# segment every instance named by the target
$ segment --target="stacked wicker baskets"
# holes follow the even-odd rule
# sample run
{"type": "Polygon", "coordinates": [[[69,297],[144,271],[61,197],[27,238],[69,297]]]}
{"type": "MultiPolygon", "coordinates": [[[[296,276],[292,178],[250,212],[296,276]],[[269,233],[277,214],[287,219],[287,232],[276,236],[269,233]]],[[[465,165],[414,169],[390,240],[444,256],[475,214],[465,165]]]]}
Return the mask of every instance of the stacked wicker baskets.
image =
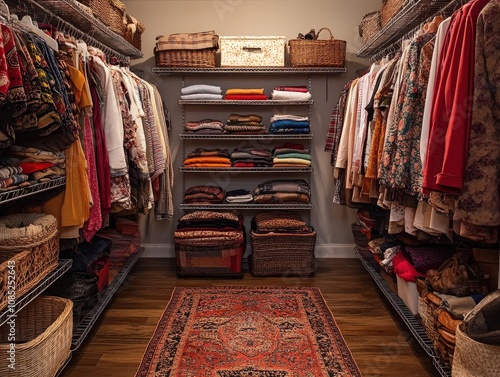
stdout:
{"type": "Polygon", "coordinates": [[[219,38],[214,31],[206,31],[208,32],[184,33],[179,33],[166,36],[158,36],[154,51],[156,64],[157,66],[166,67],[185,67],[208,68],[212,68],[216,66],[216,52],[219,47],[219,38]]]}

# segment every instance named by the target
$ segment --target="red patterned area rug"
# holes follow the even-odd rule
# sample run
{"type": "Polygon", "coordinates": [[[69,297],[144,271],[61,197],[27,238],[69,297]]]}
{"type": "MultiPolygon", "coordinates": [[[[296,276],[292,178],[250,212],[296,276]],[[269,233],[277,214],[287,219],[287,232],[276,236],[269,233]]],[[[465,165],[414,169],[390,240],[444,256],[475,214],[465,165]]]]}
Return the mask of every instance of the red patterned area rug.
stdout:
{"type": "Polygon", "coordinates": [[[348,377],[362,376],[326,303],[319,288],[271,287],[200,287],[196,288],[176,288],[149,344],[137,373],[136,377],[157,377],[161,376],[178,377],[348,377]]]}

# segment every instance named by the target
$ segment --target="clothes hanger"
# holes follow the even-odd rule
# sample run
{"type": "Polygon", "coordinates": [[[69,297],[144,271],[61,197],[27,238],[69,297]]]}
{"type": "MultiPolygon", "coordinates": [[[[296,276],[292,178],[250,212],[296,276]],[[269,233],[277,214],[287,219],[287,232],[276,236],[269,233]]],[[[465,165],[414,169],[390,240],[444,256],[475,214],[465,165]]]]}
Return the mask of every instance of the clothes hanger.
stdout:
{"type": "Polygon", "coordinates": [[[31,17],[32,16],[26,15],[24,16],[23,16],[20,22],[31,32],[32,32],[44,40],[51,49],[55,51],[59,51],[57,41],[48,35],[40,29],[38,27],[33,21],[31,17]]]}

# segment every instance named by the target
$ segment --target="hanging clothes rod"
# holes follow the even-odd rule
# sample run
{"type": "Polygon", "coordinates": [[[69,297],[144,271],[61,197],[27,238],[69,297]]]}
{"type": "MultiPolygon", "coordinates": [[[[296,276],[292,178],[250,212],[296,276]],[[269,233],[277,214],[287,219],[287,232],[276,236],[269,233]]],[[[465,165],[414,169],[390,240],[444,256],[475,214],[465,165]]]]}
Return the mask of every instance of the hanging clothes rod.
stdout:
{"type": "Polygon", "coordinates": [[[435,12],[424,21],[405,34],[395,42],[378,52],[370,58],[370,62],[373,63],[379,61],[386,56],[397,53],[401,49],[402,43],[405,40],[411,39],[422,27],[426,23],[431,21],[435,17],[440,15],[446,18],[450,16],[458,9],[470,1],[471,0],[452,0],[443,7],[435,12]]]}
{"type": "MultiPolygon", "coordinates": [[[[71,36],[78,40],[79,39],[83,41],[89,45],[102,51],[106,56],[114,58],[123,64],[130,65],[130,57],[127,56],[113,49],[101,42],[91,36],[90,33],[85,33],[52,12],[37,2],[32,0],[26,0],[31,6],[34,13],[32,16],[36,21],[49,23],[55,26],[58,30],[71,36]],[[40,11],[41,15],[38,14],[37,10],[40,11]]],[[[29,11],[27,6],[24,11],[29,11]]]]}

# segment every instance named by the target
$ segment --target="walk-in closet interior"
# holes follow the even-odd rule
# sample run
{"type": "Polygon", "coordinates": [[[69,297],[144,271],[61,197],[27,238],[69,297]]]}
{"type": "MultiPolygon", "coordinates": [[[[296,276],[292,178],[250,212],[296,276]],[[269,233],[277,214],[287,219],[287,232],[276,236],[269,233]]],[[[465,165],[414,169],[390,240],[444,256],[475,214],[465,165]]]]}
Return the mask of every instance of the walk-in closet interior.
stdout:
{"type": "Polygon", "coordinates": [[[0,0],[0,377],[85,377],[95,374],[106,377],[273,377],[368,376],[491,377],[500,375],[500,0],[219,0],[0,0]]]}

